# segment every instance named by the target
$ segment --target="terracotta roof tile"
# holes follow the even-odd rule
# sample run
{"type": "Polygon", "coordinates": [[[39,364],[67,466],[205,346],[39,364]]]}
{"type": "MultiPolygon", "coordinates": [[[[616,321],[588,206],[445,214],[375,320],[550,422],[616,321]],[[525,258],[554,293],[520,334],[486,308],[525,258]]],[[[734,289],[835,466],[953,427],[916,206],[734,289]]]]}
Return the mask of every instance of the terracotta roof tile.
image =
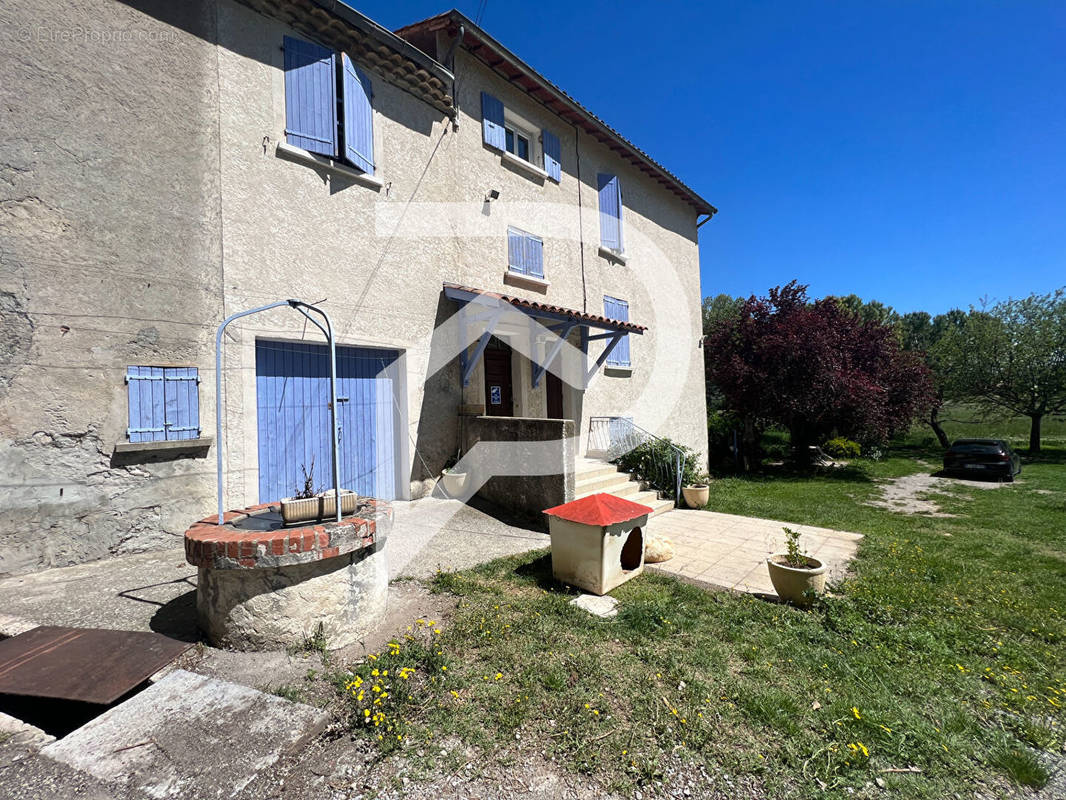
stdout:
{"type": "Polygon", "coordinates": [[[596,324],[600,326],[641,334],[648,329],[646,326],[554,305],[491,291],[449,282],[445,282],[443,287],[471,293],[504,301],[518,308],[530,311],[535,313],[539,311],[568,317],[576,321],[596,324]]]}

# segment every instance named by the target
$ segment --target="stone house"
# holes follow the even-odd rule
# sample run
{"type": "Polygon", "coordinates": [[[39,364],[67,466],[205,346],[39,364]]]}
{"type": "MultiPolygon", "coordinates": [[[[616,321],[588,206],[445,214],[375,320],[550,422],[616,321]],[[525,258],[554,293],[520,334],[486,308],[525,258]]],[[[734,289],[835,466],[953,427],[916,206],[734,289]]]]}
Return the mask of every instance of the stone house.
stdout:
{"type": "Polygon", "coordinates": [[[598,436],[629,423],[706,453],[697,228],[716,211],[707,201],[455,10],[391,33],[347,6],[327,0],[31,1],[0,11],[9,39],[0,52],[0,132],[0,469],[5,485],[0,514],[0,576],[178,543],[187,525],[215,506],[215,448],[223,446],[228,508],[274,500],[303,486],[329,487],[327,354],[321,333],[287,307],[243,318],[228,328],[221,344],[225,442],[215,441],[215,330],[232,313],[291,298],[319,303],[332,317],[337,347],[342,486],[390,500],[419,498],[451,457],[493,478],[481,494],[535,510],[573,497],[575,462],[600,452],[598,436]],[[474,457],[477,444],[518,443],[515,468],[474,457]],[[524,443],[546,444],[530,458],[524,443]]]}

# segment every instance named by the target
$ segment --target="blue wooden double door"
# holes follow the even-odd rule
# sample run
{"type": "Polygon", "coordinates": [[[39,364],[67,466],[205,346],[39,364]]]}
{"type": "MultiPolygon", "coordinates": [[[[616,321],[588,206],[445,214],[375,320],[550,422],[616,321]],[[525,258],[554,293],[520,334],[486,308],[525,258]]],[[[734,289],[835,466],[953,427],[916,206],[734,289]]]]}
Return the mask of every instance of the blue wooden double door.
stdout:
{"type": "MultiPolygon", "coordinates": [[[[312,476],[316,492],[333,487],[330,435],[329,349],[326,345],[261,341],[256,342],[256,367],[259,485],[259,502],[272,502],[292,495],[305,487],[305,471],[312,476]]],[[[399,430],[399,350],[337,346],[337,389],[340,430],[339,462],[342,488],[382,499],[395,499],[398,485],[397,434],[399,430]]]]}

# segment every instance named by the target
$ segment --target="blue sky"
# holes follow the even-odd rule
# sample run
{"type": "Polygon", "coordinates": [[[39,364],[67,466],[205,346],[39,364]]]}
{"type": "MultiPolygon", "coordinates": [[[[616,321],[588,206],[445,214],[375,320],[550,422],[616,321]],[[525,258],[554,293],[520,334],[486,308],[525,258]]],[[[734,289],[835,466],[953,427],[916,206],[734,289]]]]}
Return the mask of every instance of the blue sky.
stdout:
{"type": "MultiPolygon", "coordinates": [[[[853,293],[906,310],[941,310],[1066,286],[1066,3],[968,0],[839,0],[835,2],[542,2],[532,5],[488,0],[481,22],[485,29],[678,175],[721,210],[700,232],[703,294],[756,295],[794,278],[810,285],[812,296],[853,293]]],[[[352,5],[390,29],[441,12],[447,6],[425,1],[350,0],[352,5]]],[[[456,6],[474,19],[479,1],[456,6]]]]}

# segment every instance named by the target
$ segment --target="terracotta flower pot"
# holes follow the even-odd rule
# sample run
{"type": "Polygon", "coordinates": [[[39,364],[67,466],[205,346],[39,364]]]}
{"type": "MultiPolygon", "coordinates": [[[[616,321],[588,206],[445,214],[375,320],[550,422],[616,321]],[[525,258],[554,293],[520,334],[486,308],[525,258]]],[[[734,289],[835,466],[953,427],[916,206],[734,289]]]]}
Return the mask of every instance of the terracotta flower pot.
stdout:
{"type": "Polygon", "coordinates": [[[695,484],[688,486],[683,486],[682,491],[686,504],[691,508],[696,509],[705,507],[709,500],[709,484],[695,484]]]}
{"type": "Polygon", "coordinates": [[[806,555],[807,567],[794,567],[788,564],[786,554],[774,554],[767,558],[767,564],[771,581],[778,596],[783,600],[799,605],[810,605],[814,596],[824,593],[826,577],[826,566],[818,559],[806,555]]]}
{"type": "Polygon", "coordinates": [[[454,498],[459,497],[463,494],[466,484],[467,473],[463,472],[443,472],[441,476],[441,482],[448,496],[454,498]]]}

